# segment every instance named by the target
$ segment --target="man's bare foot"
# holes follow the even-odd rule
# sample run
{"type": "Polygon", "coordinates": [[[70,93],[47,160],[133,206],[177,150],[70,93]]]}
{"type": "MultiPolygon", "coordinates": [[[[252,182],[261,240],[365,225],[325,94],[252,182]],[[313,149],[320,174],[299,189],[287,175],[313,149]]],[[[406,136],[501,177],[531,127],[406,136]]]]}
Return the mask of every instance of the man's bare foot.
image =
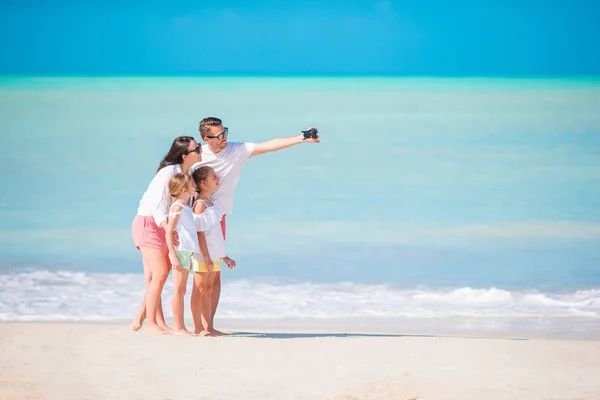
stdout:
{"type": "Polygon", "coordinates": [[[214,336],[210,331],[206,330],[203,330],[197,335],[202,337],[207,336],[214,336]]]}
{"type": "Polygon", "coordinates": [[[229,334],[216,330],[214,328],[210,330],[211,335],[216,336],[225,336],[229,334]]]}
{"type": "Polygon", "coordinates": [[[184,329],[177,330],[173,330],[172,334],[174,335],[185,336],[196,336],[196,334],[192,332],[191,332],[184,328],[184,329]]]}

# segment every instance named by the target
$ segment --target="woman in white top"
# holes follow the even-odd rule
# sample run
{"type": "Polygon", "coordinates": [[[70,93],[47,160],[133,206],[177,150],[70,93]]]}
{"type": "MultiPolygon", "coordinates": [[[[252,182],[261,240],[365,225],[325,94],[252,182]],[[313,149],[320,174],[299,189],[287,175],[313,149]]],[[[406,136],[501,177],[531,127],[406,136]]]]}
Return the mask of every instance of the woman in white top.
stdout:
{"type": "Polygon", "coordinates": [[[212,167],[202,166],[193,171],[192,177],[196,185],[198,194],[193,208],[198,240],[201,253],[192,262],[194,272],[194,285],[191,300],[191,304],[195,327],[195,332],[203,336],[208,335],[214,336],[224,334],[213,327],[214,316],[214,308],[212,302],[212,292],[217,273],[221,271],[220,264],[222,259],[229,268],[235,267],[236,263],[226,255],[223,235],[220,222],[224,214],[218,202],[212,202],[211,195],[219,186],[219,179],[212,167]]]}
{"type": "Polygon", "coordinates": [[[195,193],[196,186],[190,175],[186,173],[177,173],[170,178],[169,185],[169,192],[175,199],[170,208],[168,225],[166,231],[166,239],[169,252],[169,257],[173,271],[173,289],[172,308],[174,323],[174,333],[181,335],[193,335],[185,328],[184,319],[184,300],[189,272],[191,268],[194,255],[200,252],[193,212],[188,204],[190,199],[195,193]],[[176,231],[180,243],[175,244],[174,235],[176,231]]]}
{"type": "Polygon", "coordinates": [[[168,182],[175,173],[187,173],[192,164],[201,161],[201,148],[191,136],[181,136],[174,140],[170,149],[161,162],[157,172],[140,201],[137,214],[132,225],[132,233],[135,245],[141,252],[146,283],[146,293],[141,309],[136,318],[132,323],[132,329],[139,330],[146,316],[148,320],[148,329],[157,332],[166,332],[170,331],[164,320],[162,309],[161,296],[162,290],[169,273],[168,248],[166,242],[165,232],[171,197],[168,191],[168,182]]]}

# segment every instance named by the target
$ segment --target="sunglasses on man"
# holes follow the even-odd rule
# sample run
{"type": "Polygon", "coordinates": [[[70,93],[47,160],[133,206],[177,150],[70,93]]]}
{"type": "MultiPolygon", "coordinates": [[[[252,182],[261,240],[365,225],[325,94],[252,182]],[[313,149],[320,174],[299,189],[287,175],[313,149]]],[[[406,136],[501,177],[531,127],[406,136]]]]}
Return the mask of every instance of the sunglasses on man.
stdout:
{"type": "Polygon", "coordinates": [[[226,127],[224,127],[224,129],[219,135],[215,136],[205,135],[204,137],[206,138],[213,139],[224,140],[222,139],[228,135],[228,128],[226,127]]]}

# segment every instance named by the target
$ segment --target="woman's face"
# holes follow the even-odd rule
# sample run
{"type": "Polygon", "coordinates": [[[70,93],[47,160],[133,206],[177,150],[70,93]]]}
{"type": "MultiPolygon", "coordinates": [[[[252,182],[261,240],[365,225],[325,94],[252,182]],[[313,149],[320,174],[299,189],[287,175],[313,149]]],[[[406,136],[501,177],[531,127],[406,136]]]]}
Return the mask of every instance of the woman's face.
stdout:
{"type": "Polygon", "coordinates": [[[202,149],[195,140],[191,140],[188,145],[187,153],[182,156],[185,163],[192,165],[202,160],[202,149]]]}

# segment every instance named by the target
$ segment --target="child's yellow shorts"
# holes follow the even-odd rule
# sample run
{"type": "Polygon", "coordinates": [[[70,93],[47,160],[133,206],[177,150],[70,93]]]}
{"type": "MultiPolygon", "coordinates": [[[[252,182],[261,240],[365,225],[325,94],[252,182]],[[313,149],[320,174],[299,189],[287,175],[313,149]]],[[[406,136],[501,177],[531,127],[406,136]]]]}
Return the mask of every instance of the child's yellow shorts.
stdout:
{"type": "MultiPolygon", "coordinates": [[[[192,268],[194,272],[209,272],[206,267],[206,265],[204,262],[200,262],[193,258],[192,261],[192,268]]],[[[220,266],[220,260],[217,260],[213,261],[213,271],[211,272],[219,272],[221,271],[220,266]]]]}

